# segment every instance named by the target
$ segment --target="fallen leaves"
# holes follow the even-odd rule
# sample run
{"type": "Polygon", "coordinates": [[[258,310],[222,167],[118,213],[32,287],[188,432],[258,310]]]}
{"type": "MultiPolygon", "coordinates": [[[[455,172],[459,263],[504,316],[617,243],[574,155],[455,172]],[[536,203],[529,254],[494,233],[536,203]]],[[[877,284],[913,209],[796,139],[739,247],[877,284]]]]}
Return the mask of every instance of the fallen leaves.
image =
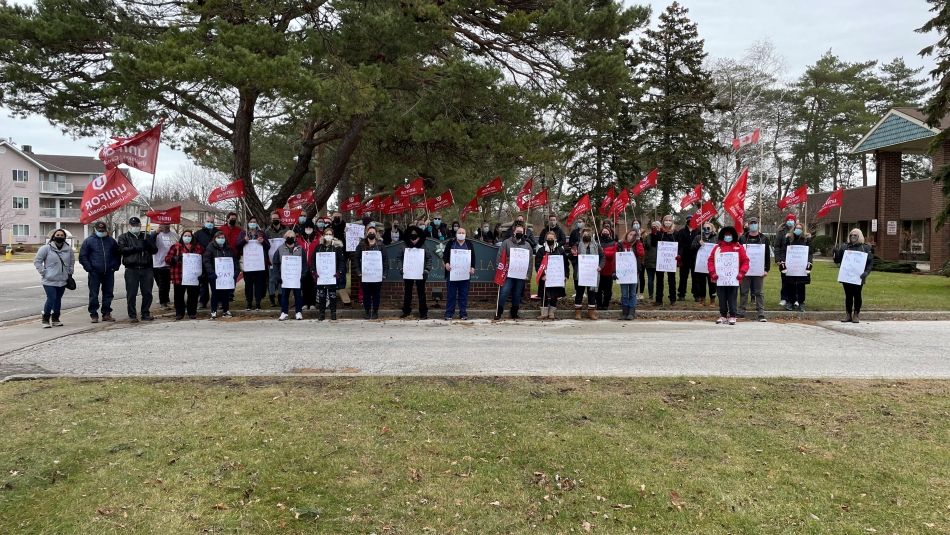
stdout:
{"type": "Polygon", "coordinates": [[[423,476],[421,471],[415,468],[411,468],[413,469],[410,469],[410,480],[414,482],[420,482],[423,480],[423,476]]]}
{"type": "Polygon", "coordinates": [[[213,509],[221,511],[229,510],[230,509],[226,504],[222,503],[218,503],[214,505],[213,504],[212,509],[213,509]]]}
{"type": "Polygon", "coordinates": [[[671,507],[676,509],[678,511],[682,511],[686,504],[686,503],[676,491],[670,491],[669,496],[671,507]]]}

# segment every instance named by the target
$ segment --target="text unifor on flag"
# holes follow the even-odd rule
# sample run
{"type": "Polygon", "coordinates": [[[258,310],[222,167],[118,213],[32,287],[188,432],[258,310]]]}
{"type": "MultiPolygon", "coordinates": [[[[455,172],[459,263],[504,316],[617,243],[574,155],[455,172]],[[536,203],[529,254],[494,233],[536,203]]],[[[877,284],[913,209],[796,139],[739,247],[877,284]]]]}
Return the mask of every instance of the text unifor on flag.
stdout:
{"type": "Polygon", "coordinates": [[[778,202],[778,207],[783,210],[791,206],[803,204],[807,201],[808,192],[807,189],[807,185],[802,185],[791,193],[791,194],[785,197],[778,202]]]}
{"type": "Polygon", "coordinates": [[[490,181],[477,189],[476,196],[480,198],[495,194],[501,192],[503,188],[502,181],[500,176],[496,176],[490,181]]]}
{"type": "Polygon", "coordinates": [[[519,210],[525,210],[529,208],[529,202],[532,195],[533,187],[533,177],[527,180],[515,198],[516,204],[519,210]]]}
{"type": "Polygon", "coordinates": [[[578,216],[587,212],[592,208],[589,194],[585,194],[582,198],[579,199],[575,206],[569,214],[566,221],[566,225],[570,227],[578,216]]]}
{"type": "Polygon", "coordinates": [[[643,191],[657,186],[658,180],[658,169],[654,167],[639,183],[635,185],[631,192],[632,196],[637,196],[643,191]]]}
{"type": "Polygon", "coordinates": [[[214,188],[209,195],[208,200],[208,204],[212,204],[226,200],[237,198],[243,198],[245,195],[245,187],[242,179],[237,179],[232,183],[214,188]]]}
{"type": "Polygon", "coordinates": [[[290,208],[294,209],[303,207],[314,203],[314,190],[310,189],[300,193],[293,195],[289,198],[287,203],[290,208]]]}
{"type": "Polygon", "coordinates": [[[711,201],[707,201],[693,214],[689,221],[688,225],[691,229],[695,229],[712,219],[716,215],[717,211],[713,202],[711,201]]]}
{"type": "Polygon", "coordinates": [[[156,165],[162,127],[161,122],[152,128],[130,137],[113,137],[114,142],[102,148],[99,153],[99,157],[103,162],[107,170],[114,168],[121,164],[125,164],[147,173],[154,174],[156,170],[156,165]]]}
{"type": "Polygon", "coordinates": [[[749,169],[745,168],[740,174],[735,183],[726,196],[723,205],[726,212],[732,217],[735,228],[740,232],[743,226],[745,198],[746,198],[749,169]]]}
{"type": "Polygon", "coordinates": [[[831,193],[817,213],[816,218],[821,218],[828,214],[832,208],[838,207],[840,208],[843,204],[843,188],[840,188],[831,193]]]}
{"type": "Polygon", "coordinates": [[[81,202],[81,216],[79,221],[83,224],[87,224],[119,209],[133,200],[138,196],[138,192],[121,171],[116,168],[112,168],[102,175],[91,181],[84,190],[81,202]]]}
{"type": "Polygon", "coordinates": [[[616,194],[615,188],[612,184],[608,189],[608,190],[598,209],[598,213],[602,216],[606,216],[611,208],[613,204],[616,194]]]}
{"type": "Polygon", "coordinates": [[[179,205],[167,209],[159,210],[151,210],[147,212],[147,217],[157,224],[181,224],[181,213],[182,207],[179,205]]]}
{"type": "Polygon", "coordinates": [[[753,132],[750,134],[733,139],[732,146],[733,150],[736,151],[745,146],[751,144],[758,144],[760,137],[760,128],[755,128],[753,132]]]}
{"type": "Polygon", "coordinates": [[[355,194],[345,200],[340,207],[341,211],[353,211],[360,207],[361,201],[361,195],[355,194]]]}
{"type": "Polygon", "coordinates": [[[396,197],[402,198],[406,198],[417,195],[422,195],[425,191],[424,182],[422,177],[418,177],[410,183],[396,188],[394,193],[396,197]]]}
{"type": "Polygon", "coordinates": [[[702,198],[702,193],[703,185],[700,183],[691,190],[681,201],[681,209],[684,209],[688,206],[694,203],[699,202],[702,198]]]}

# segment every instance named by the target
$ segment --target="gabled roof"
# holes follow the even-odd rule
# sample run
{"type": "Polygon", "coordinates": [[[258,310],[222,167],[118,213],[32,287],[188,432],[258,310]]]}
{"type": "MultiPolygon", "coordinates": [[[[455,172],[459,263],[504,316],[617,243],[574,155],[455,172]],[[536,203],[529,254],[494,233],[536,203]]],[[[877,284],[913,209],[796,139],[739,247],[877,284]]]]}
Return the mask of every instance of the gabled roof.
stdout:
{"type": "Polygon", "coordinates": [[[950,116],[946,117],[941,121],[940,128],[932,128],[926,124],[926,115],[916,108],[898,107],[888,111],[878,122],[851,150],[852,154],[866,153],[885,148],[896,151],[921,154],[929,152],[930,140],[937,135],[944,129],[950,127],[950,116]]]}
{"type": "Polygon", "coordinates": [[[4,146],[12,150],[44,171],[58,173],[85,174],[103,174],[105,170],[103,163],[99,160],[90,157],[66,155],[41,155],[30,152],[26,152],[6,141],[0,141],[0,146],[4,146]]]}

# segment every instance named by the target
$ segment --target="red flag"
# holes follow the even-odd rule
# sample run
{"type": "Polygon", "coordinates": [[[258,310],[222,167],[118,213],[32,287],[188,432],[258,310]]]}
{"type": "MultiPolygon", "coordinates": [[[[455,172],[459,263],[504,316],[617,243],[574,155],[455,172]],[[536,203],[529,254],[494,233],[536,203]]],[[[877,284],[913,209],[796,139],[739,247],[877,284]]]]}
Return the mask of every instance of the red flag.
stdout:
{"type": "Polygon", "coordinates": [[[689,221],[688,225],[692,230],[697,228],[706,222],[710,221],[717,213],[714,203],[711,201],[707,201],[695,212],[692,215],[689,221]]]}
{"type": "Polygon", "coordinates": [[[656,187],[658,179],[658,169],[654,168],[631,190],[631,194],[635,196],[639,195],[643,191],[650,188],[656,187]]]}
{"type": "Polygon", "coordinates": [[[171,208],[160,210],[151,210],[147,212],[147,216],[157,224],[181,224],[181,206],[179,205],[171,208]]]}
{"type": "Polygon", "coordinates": [[[532,196],[533,184],[533,177],[527,180],[515,198],[516,204],[519,210],[524,210],[528,209],[530,197],[532,196]]]}
{"type": "Polygon", "coordinates": [[[455,204],[453,193],[450,189],[437,196],[429,199],[429,206],[428,204],[429,211],[434,211],[443,209],[455,204]]]}
{"type": "Polygon", "coordinates": [[[287,227],[292,227],[298,223],[298,218],[303,213],[301,209],[282,208],[275,211],[280,219],[281,224],[287,227]]]}
{"type": "Polygon", "coordinates": [[[507,248],[502,248],[501,255],[498,264],[496,268],[496,272],[494,278],[494,282],[499,286],[503,285],[507,276],[508,263],[507,252],[507,248]]]}
{"type": "Polygon", "coordinates": [[[127,138],[123,137],[114,137],[114,142],[101,149],[98,156],[103,162],[107,170],[114,168],[120,164],[125,164],[144,172],[154,174],[156,170],[156,164],[162,128],[162,122],[152,128],[127,138]]]}
{"type": "Polygon", "coordinates": [[[783,210],[790,206],[806,203],[808,194],[807,185],[802,185],[791,193],[791,194],[785,197],[778,202],[778,207],[783,210]]]}
{"type": "Polygon", "coordinates": [[[745,199],[747,191],[747,184],[749,171],[746,167],[740,174],[735,183],[724,199],[723,206],[726,212],[732,217],[734,226],[737,230],[741,231],[743,224],[745,199]]]}
{"type": "Polygon", "coordinates": [[[623,213],[626,208],[630,203],[630,197],[628,189],[623,189],[613,202],[610,209],[610,216],[612,217],[623,213]]]}
{"type": "Polygon", "coordinates": [[[394,193],[395,197],[402,198],[407,198],[416,195],[422,195],[425,191],[424,183],[422,177],[419,177],[410,183],[396,188],[394,193]]]}
{"type": "MultiPolygon", "coordinates": [[[[421,199],[417,201],[409,203],[412,209],[428,210],[429,204],[428,200],[424,199],[421,199]]],[[[407,197],[406,202],[409,202],[409,199],[407,197]]]]}
{"type": "Polygon", "coordinates": [[[547,267],[550,255],[546,254],[545,255],[542,260],[540,267],[538,268],[536,281],[540,285],[541,278],[545,272],[547,267]]]}
{"type": "Polygon", "coordinates": [[[484,185],[478,188],[476,194],[477,197],[480,198],[495,194],[501,192],[503,188],[502,181],[500,176],[496,176],[496,177],[484,185]]]}
{"type": "Polygon", "coordinates": [[[86,224],[117,210],[135,199],[138,193],[134,186],[130,183],[125,174],[116,168],[112,168],[102,175],[91,181],[84,190],[81,203],[81,212],[80,223],[86,224]]]}
{"type": "Polygon", "coordinates": [[[703,185],[698,183],[691,192],[686,195],[681,201],[681,209],[685,209],[686,207],[696,202],[699,202],[702,198],[702,193],[703,185]]]}
{"type": "Polygon", "coordinates": [[[232,183],[214,188],[209,195],[207,202],[211,204],[230,199],[244,197],[245,193],[245,186],[242,179],[237,179],[232,183]]]}
{"type": "Polygon", "coordinates": [[[393,197],[389,197],[382,202],[380,207],[382,212],[387,215],[397,215],[405,212],[410,209],[410,202],[406,199],[401,199],[393,197]]]}
{"type": "Polygon", "coordinates": [[[549,200],[548,197],[548,190],[549,189],[545,188],[529,200],[527,207],[530,209],[534,209],[541,208],[547,205],[549,200]]]}
{"type": "Polygon", "coordinates": [[[828,214],[832,208],[843,206],[843,188],[840,188],[833,192],[832,192],[818,211],[816,215],[816,219],[821,218],[828,214]]]}
{"type": "Polygon", "coordinates": [[[379,211],[381,202],[379,196],[376,196],[366,201],[361,207],[357,208],[357,215],[361,216],[366,213],[370,213],[372,212],[379,211]]]}
{"type": "Polygon", "coordinates": [[[566,225],[570,227],[578,216],[588,211],[592,208],[589,194],[585,194],[582,198],[579,199],[575,206],[569,214],[566,221],[566,225]]]}
{"type": "Polygon", "coordinates": [[[476,213],[480,212],[480,208],[478,204],[478,197],[476,196],[468,203],[464,206],[460,213],[459,219],[464,221],[465,217],[470,213],[476,213]]]}
{"type": "Polygon", "coordinates": [[[602,201],[599,207],[598,211],[599,215],[604,216],[608,214],[608,212],[611,208],[616,196],[615,186],[611,185],[608,190],[605,197],[602,201]]]}
{"type": "Polygon", "coordinates": [[[342,212],[343,211],[353,211],[359,208],[361,201],[361,195],[355,194],[345,199],[340,208],[342,212]]]}
{"type": "Polygon", "coordinates": [[[760,138],[760,129],[756,127],[751,134],[746,135],[739,138],[733,139],[732,146],[733,150],[736,151],[745,146],[751,144],[757,144],[760,138]]]}
{"type": "Polygon", "coordinates": [[[303,207],[314,203],[314,190],[310,189],[292,196],[289,198],[287,203],[290,208],[295,209],[303,207]]]}

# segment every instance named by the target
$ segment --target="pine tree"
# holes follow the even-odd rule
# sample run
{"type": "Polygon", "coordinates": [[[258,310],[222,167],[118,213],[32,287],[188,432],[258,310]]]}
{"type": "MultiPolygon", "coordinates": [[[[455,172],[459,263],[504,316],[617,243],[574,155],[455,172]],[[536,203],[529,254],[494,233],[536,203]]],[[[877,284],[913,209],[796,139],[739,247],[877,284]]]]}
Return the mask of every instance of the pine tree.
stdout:
{"type": "MultiPolygon", "coordinates": [[[[935,15],[916,32],[927,33],[937,30],[939,37],[937,43],[921,50],[920,55],[925,56],[934,55],[937,61],[936,67],[929,72],[931,79],[937,83],[936,90],[926,104],[925,111],[928,116],[928,122],[932,127],[937,127],[945,116],[950,112],[950,0],[928,0],[932,7],[930,11],[935,15]]],[[[938,226],[944,225],[950,217],[950,165],[945,165],[942,169],[934,169],[934,180],[942,183],[942,190],[948,202],[944,205],[944,211],[938,216],[938,226]]],[[[936,143],[941,143],[948,138],[948,131],[944,130],[937,138],[936,143]]]]}
{"type": "Polygon", "coordinates": [[[909,67],[902,57],[896,57],[891,62],[881,65],[879,79],[882,88],[886,108],[877,110],[882,114],[892,107],[918,107],[922,105],[928,91],[926,79],[916,77],[923,71],[923,67],[915,68],[909,67]]]}

